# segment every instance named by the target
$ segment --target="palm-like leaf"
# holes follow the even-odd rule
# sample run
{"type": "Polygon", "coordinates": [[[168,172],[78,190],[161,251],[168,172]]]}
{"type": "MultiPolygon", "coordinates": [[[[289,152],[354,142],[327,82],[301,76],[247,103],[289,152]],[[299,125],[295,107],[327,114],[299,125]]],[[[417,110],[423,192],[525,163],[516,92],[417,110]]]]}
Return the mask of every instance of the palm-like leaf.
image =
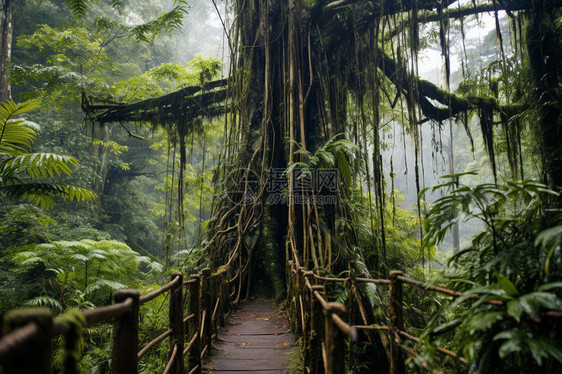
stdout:
{"type": "Polygon", "coordinates": [[[20,119],[14,117],[39,107],[38,101],[31,100],[20,104],[9,101],[0,104],[0,160],[4,159],[7,157],[20,155],[26,153],[26,148],[30,146],[39,128],[37,124],[20,119]]]}
{"type": "Polygon", "coordinates": [[[84,295],[89,295],[102,289],[107,289],[113,292],[127,287],[123,284],[115,281],[100,279],[98,280],[88,286],[84,291],[84,295]]]}
{"type": "Polygon", "coordinates": [[[14,173],[19,174],[28,174],[32,179],[52,177],[64,174],[69,175],[72,173],[70,166],[75,166],[79,163],[75,158],[68,156],[49,153],[28,153],[13,157],[12,157],[3,162],[0,172],[5,175],[14,173]]]}
{"type": "Polygon", "coordinates": [[[65,0],[65,2],[69,7],[71,11],[77,15],[82,16],[85,14],[86,10],[90,7],[92,1],[88,0],[65,0]]]}
{"type": "Polygon", "coordinates": [[[51,297],[47,296],[40,296],[32,299],[26,302],[24,305],[30,307],[47,307],[56,312],[60,312],[64,309],[61,303],[57,300],[51,297]]]}
{"type": "Polygon", "coordinates": [[[90,201],[97,197],[95,193],[87,189],[51,180],[63,174],[68,175],[72,173],[71,166],[75,166],[79,163],[74,157],[49,153],[28,153],[27,149],[29,148],[36,135],[37,125],[22,119],[15,119],[16,116],[38,107],[37,101],[29,101],[19,105],[10,101],[0,105],[0,191],[11,198],[25,200],[45,208],[53,207],[55,197],[61,197],[68,200],[85,201],[90,201]]]}
{"type": "Polygon", "coordinates": [[[0,106],[0,118],[1,122],[7,122],[14,118],[14,117],[22,114],[39,108],[39,100],[30,100],[23,103],[17,104],[12,101],[3,102],[0,106]]]}
{"type": "MultiPolygon", "coordinates": [[[[73,13],[79,16],[83,16],[93,3],[97,1],[93,0],[65,0],[65,2],[73,13]]],[[[123,0],[111,0],[111,6],[114,8],[121,8],[125,5],[123,0]]]]}
{"type": "Polygon", "coordinates": [[[54,205],[54,197],[60,197],[72,201],[93,201],[97,196],[95,193],[87,189],[67,184],[54,183],[50,182],[27,182],[0,186],[0,191],[4,192],[10,198],[22,200],[26,200],[43,208],[48,209],[54,205]]]}
{"type": "Polygon", "coordinates": [[[5,121],[2,121],[0,131],[0,154],[7,156],[15,156],[23,154],[26,152],[26,148],[31,146],[31,143],[35,137],[36,133],[34,129],[30,126],[25,126],[26,121],[20,120],[9,120],[5,121]]]}

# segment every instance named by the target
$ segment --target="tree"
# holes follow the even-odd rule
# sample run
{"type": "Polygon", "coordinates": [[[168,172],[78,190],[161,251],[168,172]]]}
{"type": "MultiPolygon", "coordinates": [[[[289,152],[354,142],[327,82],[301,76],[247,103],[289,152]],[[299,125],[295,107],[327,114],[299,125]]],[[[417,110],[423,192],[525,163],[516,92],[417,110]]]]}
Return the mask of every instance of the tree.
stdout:
{"type": "MultiPolygon", "coordinates": [[[[217,187],[207,237],[200,243],[207,258],[201,260],[217,267],[229,263],[237,302],[249,294],[257,278],[268,282],[281,298],[284,260],[291,259],[299,266],[330,274],[349,272],[354,276],[384,276],[389,267],[388,205],[382,156],[386,122],[399,123],[414,141],[416,187],[419,192],[423,184],[422,142],[421,124],[430,123],[439,130],[444,121],[457,120],[468,128],[469,117],[478,115],[485,149],[489,155],[493,177],[497,178],[496,148],[498,131],[504,131],[510,163],[521,162],[521,125],[533,130],[543,162],[544,180],[554,187],[562,186],[560,82],[562,78],[559,26],[561,0],[484,2],[466,4],[454,0],[382,1],[248,0],[233,2],[234,25],[227,33],[233,54],[227,90],[225,80],[199,83],[172,93],[127,105],[110,103],[85,105],[89,116],[102,123],[129,121],[158,123],[167,129],[179,159],[178,199],[167,199],[168,204],[177,203],[179,228],[185,227],[183,220],[188,138],[202,128],[202,117],[225,113],[221,103],[228,103],[224,147],[215,179],[217,187]],[[465,33],[464,19],[484,12],[494,13],[500,56],[474,91],[465,84],[455,94],[448,89],[451,71],[449,30],[455,26],[465,33]],[[438,39],[444,60],[445,89],[418,77],[418,54],[428,38],[438,39]],[[506,54],[499,18],[500,10],[513,20],[514,54],[506,54]],[[422,24],[433,23],[431,35],[423,35],[422,24]],[[368,200],[368,210],[355,209],[355,204],[368,200]],[[332,170],[331,179],[322,174],[328,165],[332,170]],[[359,152],[349,152],[349,142],[354,142],[359,152]],[[364,248],[366,242],[371,246],[368,257],[364,248]],[[287,203],[278,203],[278,197],[286,198],[287,203]],[[369,231],[360,228],[367,220],[369,231]],[[347,141],[335,140],[342,134],[347,141]],[[337,188],[323,182],[332,181],[337,188]]],[[[363,285],[355,300],[363,300],[372,317],[379,301],[375,286],[363,285]]],[[[421,245],[417,263],[423,271],[431,252],[421,245]]],[[[84,14],[82,7],[87,1],[72,1],[77,13],[84,14]]],[[[169,66],[162,66],[162,73],[175,73],[169,66]]],[[[422,203],[418,198],[417,209],[421,217],[422,203]]],[[[364,318],[356,312],[351,318],[364,318]]],[[[176,167],[175,152],[171,164],[176,167]]]]}
{"type": "MultiPolygon", "coordinates": [[[[342,271],[350,264],[359,274],[368,273],[367,267],[382,271],[386,263],[385,213],[386,195],[381,153],[384,109],[398,107],[415,147],[417,191],[421,191],[423,174],[420,153],[422,139],[420,124],[430,122],[439,127],[443,121],[456,118],[467,126],[468,117],[476,113],[480,118],[480,125],[495,177],[496,171],[494,136],[498,123],[507,134],[509,159],[514,161],[521,146],[517,131],[522,117],[537,115],[540,121],[528,120],[528,126],[533,130],[543,156],[545,179],[553,186],[562,185],[559,157],[560,103],[558,94],[560,58],[549,58],[559,52],[559,35],[553,32],[559,17],[560,0],[549,0],[537,4],[527,1],[497,3],[493,1],[464,5],[456,1],[415,1],[411,2],[293,1],[272,4],[264,0],[234,3],[233,10],[237,16],[229,35],[234,54],[229,81],[229,112],[226,147],[216,178],[220,183],[206,245],[216,264],[238,260],[247,273],[238,278],[239,296],[258,265],[252,262],[261,257],[254,251],[268,247],[284,256],[277,243],[287,240],[290,256],[306,265],[330,264],[325,271],[342,271]],[[350,219],[347,198],[356,184],[345,185],[336,204],[305,203],[276,206],[271,216],[267,187],[271,168],[285,170],[287,166],[302,161],[308,151],[313,154],[340,132],[359,145],[364,169],[358,169],[351,180],[364,180],[370,197],[375,200],[380,231],[374,232],[373,244],[377,249],[372,263],[366,267],[356,246],[353,224],[339,227],[334,223],[350,219]],[[449,81],[451,69],[447,34],[453,23],[464,33],[463,19],[484,12],[494,12],[501,53],[497,70],[486,78],[491,90],[454,94],[416,76],[417,57],[422,44],[420,31],[423,24],[433,23],[445,63],[445,82],[449,81]],[[514,33],[519,34],[517,56],[506,56],[498,19],[500,10],[519,21],[514,24],[514,33]],[[241,179],[245,194],[259,192],[250,205],[232,202],[228,193],[241,179]],[[249,189],[248,170],[259,179],[259,187],[249,189]],[[336,245],[341,251],[335,264],[330,260],[336,245]],[[534,75],[534,81],[527,81],[526,61],[534,75]],[[524,82],[535,86],[532,94],[524,92],[524,82]],[[258,239],[266,234],[273,245],[268,246],[258,239]],[[518,69],[509,69],[508,57],[518,65],[518,69]],[[241,170],[232,179],[232,171],[241,170]]],[[[114,120],[133,119],[140,113],[160,118],[159,107],[167,106],[174,113],[186,113],[176,95],[124,107],[114,120]]],[[[301,193],[294,186],[299,176],[287,172],[289,201],[301,193]]],[[[177,131],[186,124],[177,116],[177,131]]],[[[212,100],[199,104],[207,108],[217,102],[212,100]]],[[[422,266],[426,256],[423,251],[420,256],[422,266]]]]}
{"type": "Polygon", "coordinates": [[[13,15],[13,0],[1,0],[0,3],[0,103],[1,103],[11,100],[10,75],[10,67],[11,51],[13,27],[12,17],[13,15]]]}
{"type": "MultiPolygon", "coordinates": [[[[170,32],[181,27],[184,15],[187,11],[187,2],[184,0],[173,0],[173,9],[155,18],[146,22],[131,26],[127,26],[120,20],[113,20],[103,16],[99,19],[100,23],[110,24],[120,27],[125,30],[125,34],[132,35],[139,41],[147,42],[153,40],[159,34],[164,31],[170,32]]],[[[11,100],[11,73],[10,69],[13,29],[13,0],[0,0],[0,103],[6,101],[11,100]]],[[[64,0],[73,14],[79,17],[84,17],[89,9],[98,4],[98,1],[80,0],[64,0]]],[[[121,0],[111,0],[110,6],[118,10],[124,8],[124,2],[121,0]]]]}

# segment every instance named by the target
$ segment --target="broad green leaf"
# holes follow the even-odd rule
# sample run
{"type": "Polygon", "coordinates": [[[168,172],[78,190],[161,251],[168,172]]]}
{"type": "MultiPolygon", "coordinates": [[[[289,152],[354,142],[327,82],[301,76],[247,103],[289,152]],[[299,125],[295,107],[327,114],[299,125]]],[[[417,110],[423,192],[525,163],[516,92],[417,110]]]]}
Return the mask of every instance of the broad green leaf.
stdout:
{"type": "Polygon", "coordinates": [[[500,321],[504,318],[504,312],[481,312],[483,313],[478,313],[468,318],[463,325],[463,328],[469,332],[472,335],[479,331],[488,329],[492,327],[496,323],[500,321]]]}
{"type": "Polygon", "coordinates": [[[511,339],[506,341],[500,346],[500,347],[498,351],[500,358],[504,359],[506,357],[510,354],[515,352],[519,352],[522,348],[522,341],[517,339],[511,339]]]}
{"type": "Polygon", "coordinates": [[[509,295],[512,296],[518,296],[519,294],[518,290],[517,289],[513,283],[506,277],[502,275],[498,274],[497,275],[498,283],[503,290],[509,295]]]}
{"type": "Polygon", "coordinates": [[[518,322],[520,322],[520,317],[524,310],[523,306],[521,304],[519,299],[515,299],[507,302],[507,311],[508,315],[512,317],[518,322]]]}
{"type": "Polygon", "coordinates": [[[562,301],[556,295],[552,293],[542,292],[534,292],[522,296],[518,299],[523,310],[535,320],[540,322],[540,308],[542,307],[548,309],[558,310],[562,310],[562,301]]]}
{"type": "Polygon", "coordinates": [[[551,283],[547,283],[543,285],[538,288],[538,291],[546,291],[555,288],[562,288],[562,282],[553,282],[551,283]]]}

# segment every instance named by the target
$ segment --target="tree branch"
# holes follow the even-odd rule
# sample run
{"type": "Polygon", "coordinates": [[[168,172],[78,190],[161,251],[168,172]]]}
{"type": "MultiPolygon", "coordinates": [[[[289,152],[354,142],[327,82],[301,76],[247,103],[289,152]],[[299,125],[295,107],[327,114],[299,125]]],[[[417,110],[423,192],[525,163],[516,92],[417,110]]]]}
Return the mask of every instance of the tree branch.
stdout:
{"type": "Polygon", "coordinates": [[[397,87],[398,91],[407,94],[413,87],[417,87],[417,102],[423,113],[428,119],[440,122],[458,115],[459,113],[471,111],[485,106],[499,112],[511,116],[523,111],[527,108],[522,104],[501,105],[496,99],[491,97],[471,96],[463,98],[441,89],[432,83],[407,73],[407,68],[398,64],[380,48],[377,53],[381,56],[378,66],[388,79],[397,87]],[[444,107],[439,107],[433,104],[430,100],[434,100],[444,107]],[[402,79],[400,76],[400,72],[405,72],[402,79]]]}
{"type": "Polygon", "coordinates": [[[131,104],[117,104],[91,105],[87,102],[83,109],[92,120],[102,123],[127,121],[130,122],[141,122],[156,121],[164,123],[172,122],[181,116],[187,117],[188,116],[195,117],[200,115],[207,116],[215,116],[224,113],[224,108],[220,104],[226,100],[227,94],[226,88],[214,91],[206,92],[196,96],[193,95],[198,92],[212,90],[219,87],[223,87],[227,85],[227,80],[223,79],[200,85],[187,87],[160,97],[145,100],[131,104]]]}

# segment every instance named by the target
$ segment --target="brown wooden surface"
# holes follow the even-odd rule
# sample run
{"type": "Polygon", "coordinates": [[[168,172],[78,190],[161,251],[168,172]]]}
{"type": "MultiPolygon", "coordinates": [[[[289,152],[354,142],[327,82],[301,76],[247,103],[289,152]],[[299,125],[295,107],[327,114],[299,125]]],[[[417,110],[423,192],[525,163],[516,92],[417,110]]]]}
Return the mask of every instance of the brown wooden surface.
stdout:
{"type": "Polygon", "coordinates": [[[226,374],[237,374],[249,372],[253,374],[266,373],[289,373],[289,361],[298,355],[294,337],[290,331],[286,321],[280,311],[280,306],[269,300],[260,299],[245,302],[240,310],[236,311],[230,316],[227,327],[219,331],[218,341],[214,345],[216,350],[212,356],[206,360],[205,367],[209,373],[226,374]]]}

